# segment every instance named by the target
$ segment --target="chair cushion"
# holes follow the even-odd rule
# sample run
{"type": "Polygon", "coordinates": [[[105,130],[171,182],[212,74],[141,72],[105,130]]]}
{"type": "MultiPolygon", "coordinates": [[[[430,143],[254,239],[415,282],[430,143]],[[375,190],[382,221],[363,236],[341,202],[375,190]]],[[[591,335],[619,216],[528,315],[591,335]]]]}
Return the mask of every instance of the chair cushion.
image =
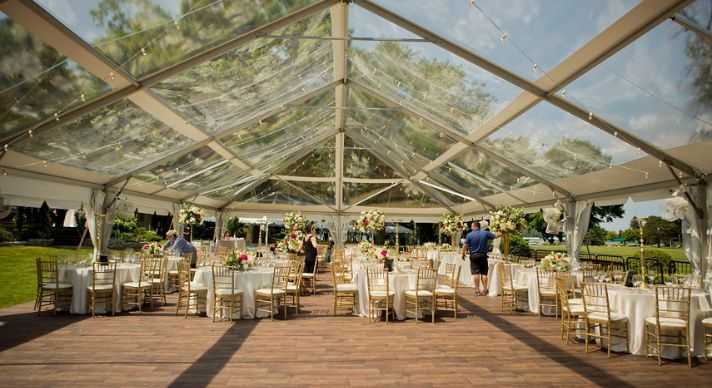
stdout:
{"type": "Polygon", "coordinates": [[[169,273],[167,274],[172,275],[178,275],[179,272],[176,270],[172,270],[167,272],[169,273]]]}
{"type": "MultiPolygon", "coordinates": [[[[596,321],[606,322],[608,321],[608,317],[605,313],[601,312],[592,312],[587,315],[588,319],[596,321]]],[[[620,321],[628,319],[622,314],[615,312],[611,311],[610,313],[610,317],[611,321],[620,321]]]]}
{"type": "Polygon", "coordinates": [[[455,294],[455,290],[452,288],[448,286],[438,286],[435,290],[435,294],[438,295],[453,295],[455,294]]]}
{"type": "Polygon", "coordinates": [[[393,296],[395,295],[395,291],[391,290],[388,291],[388,294],[386,294],[386,290],[370,290],[369,293],[370,296],[375,297],[380,297],[393,296]]]}
{"type": "Polygon", "coordinates": [[[551,289],[541,289],[539,292],[541,296],[550,297],[555,297],[556,295],[556,291],[551,289]]]}
{"type": "Polygon", "coordinates": [[[313,278],[314,276],[314,274],[310,273],[303,273],[302,276],[304,278],[313,278]]]}
{"type": "Polygon", "coordinates": [[[65,289],[72,288],[72,284],[68,283],[63,283],[59,282],[61,283],[48,283],[43,285],[43,288],[48,289],[65,289]]]}
{"type": "Polygon", "coordinates": [[[340,292],[350,292],[357,291],[357,287],[353,284],[345,283],[347,284],[337,284],[336,286],[336,290],[340,292]]]}
{"type": "Polygon", "coordinates": [[[111,284],[99,284],[94,287],[91,285],[90,284],[87,288],[90,290],[94,290],[92,289],[104,291],[113,289],[113,285],[111,284]]]}
{"type": "Polygon", "coordinates": [[[273,290],[269,288],[265,288],[261,289],[257,289],[254,293],[261,295],[268,296],[273,294],[276,295],[284,294],[284,290],[276,288],[273,290]]]}
{"type": "MultiPolygon", "coordinates": [[[[573,305],[569,305],[568,310],[570,314],[575,315],[583,315],[584,313],[584,309],[582,305],[574,304],[573,305]]],[[[565,308],[564,308],[565,310],[567,309],[565,308]]]]}
{"type": "Polygon", "coordinates": [[[126,282],[128,283],[123,283],[122,287],[137,288],[147,288],[151,286],[151,284],[150,283],[142,282],[139,287],[139,282],[126,282]]]}
{"type": "Polygon", "coordinates": [[[191,282],[190,284],[190,288],[191,292],[207,292],[207,287],[198,284],[194,282],[191,282]]]}
{"type": "Polygon", "coordinates": [[[582,305],[583,303],[583,302],[582,298],[570,298],[572,299],[568,299],[568,304],[571,305],[582,305]]]}
{"type": "MultiPolygon", "coordinates": [[[[526,287],[522,287],[515,285],[514,288],[514,290],[519,291],[528,291],[528,288],[526,287]]],[[[501,287],[505,290],[512,291],[512,288],[508,286],[503,286],[505,287],[501,287]]]]}
{"type": "Polygon", "coordinates": [[[712,317],[708,317],[710,318],[706,318],[701,321],[704,327],[712,328],[712,317]]]}
{"type": "Polygon", "coordinates": [[[434,294],[430,291],[426,290],[408,290],[404,293],[408,296],[415,297],[429,297],[433,295],[434,294]]]}
{"type": "Polygon", "coordinates": [[[216,289],[215,292],[216,295],[224,296],[235,295],[241,295],[243,291],[239,290],[235,290],[224,288],[220,288],[222,289],[216,289]]]}
{"type": "MultiPolygon", "coordinates": [[[[678,318],[668,318],[660,317],[660,325],[663,327],[678,328],[682,329],[686,327],[687,323],[683,320],[678,318]]],[[[645,319],[646,324],[657,325],[656,317],[649,317],[645,319]]]]}
{"type": "Polygon", "coordinates": [[[288,283],[287,286],[287,291],[296,291],[298,289],[297,285],[292,283],[288,283]]]}

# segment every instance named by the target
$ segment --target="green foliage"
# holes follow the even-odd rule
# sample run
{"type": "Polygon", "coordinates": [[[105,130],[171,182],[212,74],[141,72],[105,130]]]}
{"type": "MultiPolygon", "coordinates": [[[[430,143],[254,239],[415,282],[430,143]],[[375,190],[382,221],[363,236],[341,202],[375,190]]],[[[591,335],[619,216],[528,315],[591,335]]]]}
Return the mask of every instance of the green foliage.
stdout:
{"type": "MultiPolygon", "coordinates": [[[[644,256],[646,260],[655,258],[662,264],[664,269],[667,269],[669,264],[672,259],[671,255],[664,251],[655,249],[646,249],[644,252],[644,256]]],[[[630,257],[637,259],[640,259],[640,252],[638,251],[630,257]]]]}
{"type": "Polygon", "coordinates": [[[537,232],[541,234],[543,239],[547,240],[549,243],[553,243],[556,238],[560,243],[563,239],[563,231],[556,235],[547,233],[546,230],[547,226],[545,221],[543,217],[543,214],[540,210],[539,212],[531,213],[525,215],[528,225],[528,229],[537,232]]]}
{"type": "Polygon", "coordinates": [[[162,237],[160,236],[154,231],[141,227],[139,227],[136,232],[135,237],[136,241],[145,242],[157,242],[162,240],[162,237]]]}
{"type": "Polygon", "coordinates": [[[640,234],[639,229],[629,228],[621,232],[621,237],[623,237],[626,242],[630,242],[637,241],[639,240],[640,234]]]}
{"type": "Polygon", "coordinates": [[[532,249],[529,246],[526,240],[524,240],[522,236],[518,234],[512,234],[510,237],[510,254],[512,255],[529,257],[532,253],[532,249]]]}
{"type": "Polygon", "coordinates": [[[591,245],[604,245],[606,240],[607,234],[606,230],[601,227],[597,225],[593,225],[595,226],[590,227],[584,239],[585,242],[591,245]]]}
{"type": "Polygon", "coordinates": [[[643,232],[644,232],[644,239],[646,243],[655,244],[659,247],[662,243],[666,245],[673,240],[681,241],[681,224],[679,221],[673,222],[668,221],[656,216],[647,216],[643,232]]]}
{"type": "Polygon", "coordinates": [[[562,169],[569,174],[581,175],[604,168],[609,166],[612,160],[611,156],[603,154],[600,148],[587,140],[571,138],[564,138],[555,145],[548,149],[544,155],[549,165],[553,168],[562,169]]]}
{"type": "Polygon", "coordinates": [[[0,242],[5,242],[14,241],[15,239],[12,233],[4,228],[3,226],[0,226],[0,242]]]}
{"type": "Polygon", "coordinates": [[[624,216],[625,212],[623,205],[616,205],[600,206],[592,205],[591,216],[589,224],[589,228],[600,225],[601,223],[608,222],[612,222],[616,218],[621,218],[624,216]]]}
{"type": "Polygon", "coordinates": [[[137,227],[136,219],[132,216],[116,215],[113,221],[112,234],[112,238],[125,241],[131,241],[135,240],[137,227]]]}
{"type": "Polygon", "coordinates": [[[229,219],[226,224],[226,229],[231,236],[237,236],[238,232],[242,230],[243,226],[243,224],[239,221],[239,217],[235,216],[229,219]]]}

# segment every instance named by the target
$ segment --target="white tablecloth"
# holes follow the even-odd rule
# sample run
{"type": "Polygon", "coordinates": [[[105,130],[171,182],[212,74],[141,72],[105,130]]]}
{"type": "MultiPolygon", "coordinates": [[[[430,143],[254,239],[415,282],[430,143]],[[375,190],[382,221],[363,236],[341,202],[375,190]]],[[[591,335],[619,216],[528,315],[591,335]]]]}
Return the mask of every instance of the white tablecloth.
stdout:
{"type": "MultiPolygon", "coordinates": [[[[417,272],[391,272],[389,275],[389,288],[395,292],[394,301],[394,310],[396,315],[396,319],[401,320],[406,319],[405,296],[405,291],[416,288],[417,282],[417,272]]],[[[358,290],[358,312],[359,316],[368,317],[368,285],[366,269],[361,266],[359,262],[354,262],[353,267],[353,281],[358,290]]]]}
{"type": "MultiPolygon", "coordinates": [[[[93,267],[89,266],[73,265],[60,265],[58,270],[60,282],[67,282],[72,284],[73,288],[73,294],[70,312],[74,314],[86,314],[89,312],[88,303],[88,288],[91,284],[92,280],[93,267]]],[[[133,264],[122,263],[117,265],[115,279],[115,302],[114,311],[121,311],[121,306],[122,284],[129,282],[138,281],[140,276],[140,264],[133,264]]],[[[97,306],[97,312],[104,310],[97,306]]]]}
{"type": "MultiPolygon", "coordinates": [[[[529,311],[538,313],[539,305],[539,299],[537,285],[536,272],[536,268],[527,268],[519,264],[512,264],[513,279],[515,287],[525,287],[528,291],[528,302],[526,306],[519,307],[529,311]]],[[[489,297],[495,297],[501,295],[503,284],[500,284],[500,273],[504,268],[505,262],[497,260],[490,260],[489,265],[489,279],[490,283],[489,292],[489,297]]]]}
{"type": "MultiPolygon", "coordinates": [[[[461,266],[459,281],[460,285],[467,287],[473,287],[471,270],[469,257],[466,256],[464,261],[460,252],[451,251],[449,252],[439,252],[440,265],[439,272],[443,273],[446,264],[455,264],[461,266]]],[[[428,251],[427,256],[429,259],[436,260],[438,259],[438,251],[428,251]]]]}
{"type": "MultiPolygon", "coordinates": [[[[608,285],[609,302],[611,310],[621,313],[628,318],[629,330],[629,339],[630,353],[638,355],[646,355],[645,338],[645,318],[655,317],[655,291],[648,289],[630,288],[617,285],[608,285]]],[[[712,315],[712,307],[709,301],[709,296],[702,291],[693,291],[691,300],[690,319],[690,332],[693,354],[698,355],[703,355],[704,331],[700,320],[712,315]]],[[[663,353],[666,358],[676,358],[680,355],[675,349],[669,348],[663,353]]],[[[624,351],[624,344],[614,344],[613,351],[624,351]]]]}
{"type": "MultiPolygon", "coordinates": [[[[257,268],[249,271],[235,273],[235,280],[236,288],[243,292],[243,303],[241,315],[242,319],[251,319],[255,318],[255,290],[262,288],[270,288],[272,284],[272,280],[274,268],[257,268]]],[[[194,280],[195,286],[207,287],[207,316],[212,317],[214,301],[213,280],[211,266],[197,268],[194,280]]],[[[261,312],[259,317],[270,316],[261,312]]]]}

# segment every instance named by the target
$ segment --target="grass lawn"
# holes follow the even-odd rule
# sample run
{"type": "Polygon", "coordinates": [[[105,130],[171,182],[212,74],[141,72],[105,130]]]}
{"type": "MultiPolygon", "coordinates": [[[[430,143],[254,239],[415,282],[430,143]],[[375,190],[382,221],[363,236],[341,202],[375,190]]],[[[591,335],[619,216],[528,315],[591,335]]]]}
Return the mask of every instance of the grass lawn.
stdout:
{"type": "MultiPolygon", "coordinates": [[[[619,255],[624,257],[633,255],[639,252],[640,248],[633,246],[589,246],[590,253],[595,254],[619,255]]],[[[670,254],[673,259],[682,260],[687,260],[687,259],[682,248],[658,248],[654,246],[646,246],[646,250],[658,250],[670,254]]],[[[566,245],[555,245],[540,245],[532,246],[533,249],[540,250],[544,250],[566,251],[566,245]]],[[[588,252],[585,244],[581,249],[582,254],[588,252]]]]}
{"type": "Polygon", "coordinates": [[[80,256],[85,259],[92,250],[89,248],[82,248],[79,252],[75,249],[69,248],[37,247],[33,246],[4,246],[0,248],[0,263],[3,269],[0,273],[0,308],[31,301],[35,298],[36,288],[36,276],[35,259],[38,257],[57,256],[62,257],[71,257],[80,256]]]}

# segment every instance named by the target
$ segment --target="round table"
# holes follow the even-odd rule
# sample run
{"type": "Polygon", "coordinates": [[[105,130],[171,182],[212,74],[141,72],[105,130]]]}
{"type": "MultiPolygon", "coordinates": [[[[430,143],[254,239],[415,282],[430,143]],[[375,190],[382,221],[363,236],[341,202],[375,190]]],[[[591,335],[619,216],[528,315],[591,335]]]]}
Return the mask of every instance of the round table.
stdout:
{"type": "MultiPolygon", "coordinates": [[[[59,282],[71,283],[73,288],[72,291],[73,294],[70,312],[74,314],[87,314],[89,310],[88,305],[88,289],[92,281],[93,267],[86,265],[62,265],[58,266],[59,282]]],[[[129,282],[139,281],[140,275],[140,270],[141,266],[138,264],[120,263],[116,265],[115,284],[114,311],[121,311],[121,306],[122,284],[129,282]]],[[[97,307],[97,312],[102,311],[97,307]]]]}
{"type": "MultiPolygon", "coordinates": [[[[414,271],[408,271],[406,272],[390,272],[388,276],[389,280],[389,289],[395,292],[393,309],[394,308],[396,319],[401,320],[406,319],[405,296],[405,291],[416,288],[417,282],[417,273],[414,271]]],[[[353,282],[356,286],[358,290],[358,304],[357,309],[359,316],[368,317],[368,283],[366,269],[358,262],[353,262],[353,282]]]]}
{"type": "MultiPolygon", "coordinates": [[[[243,272],[235,271],[235,281],[236,289],[241,290],[243,294],[241,319],[251,319],[255,318],[255,290],[262,288],[271,288],[274,268],[260,267],[243,272]]],[[[195,286],[207,288],[207,314],[210,318],[213,312],[214,300],[213,280],[211,267],[207,266],[197,268],[193,282],[195,286]]],[[[269,316],[267,313],[260,313],[259,317],[264,317],[269,316]]]]}
{"type": "MultiPolygon", "coordinates": [[[[654,317],[656,309],[655,291],[651,289],[631,288],[619,285],[609,284],[608,288],[609,302],[611,310],[625,315],[628,319],[630,353],[637,355],[645,355],[647,351],[645,345],[645,318],[654,317]]],[[[692,290],[690,313],[690,332],[691,344],[694,355],[703,355],[704,331],[700,320],[712,315],[712,307],[709,300],[709,295],[702,290],[692,290]]],[[[676,358],[680,356],[679,349],[671,348],[664,348],[663,355],[667,358],[676,358]]],[[[623,343],[614,344],[613,351],[624,351],[625,347],[623,343]]]]}
{"type": "Polygon", "coordinates": [[[440,252],[433,250],[427,252],[428,259],[437,260],[439,255],[440,265],[439,272],[444,271],[445,264],[455,264],[460,266],[460,272],[459,281],[460,285],[467,287],[473,287],[470,263],[470,259],[466,256],[464,261],[460,252],[452,251],[440,252]]]}

